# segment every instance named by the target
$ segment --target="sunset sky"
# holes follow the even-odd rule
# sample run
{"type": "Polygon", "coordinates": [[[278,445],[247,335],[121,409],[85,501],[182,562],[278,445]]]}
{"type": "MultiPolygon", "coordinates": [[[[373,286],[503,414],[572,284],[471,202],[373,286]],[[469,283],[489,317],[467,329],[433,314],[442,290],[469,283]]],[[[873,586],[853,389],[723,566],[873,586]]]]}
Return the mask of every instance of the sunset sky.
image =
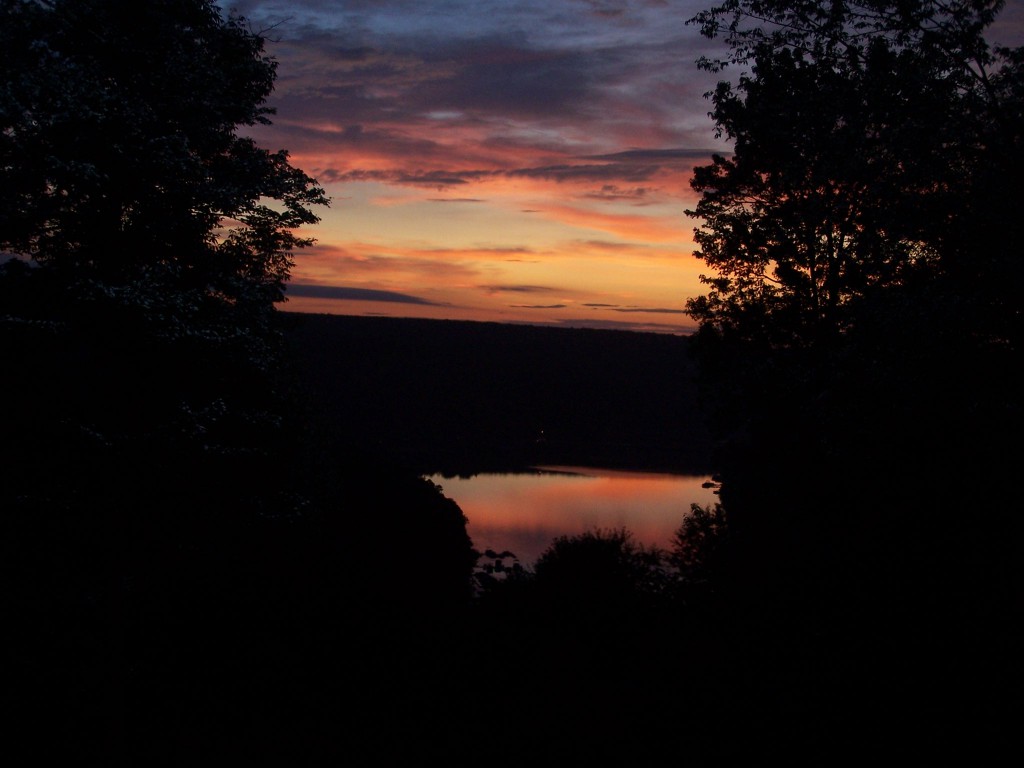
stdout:
{"type": "MultiPolygon", "coordinates": [[[[367,314],[687,332],[694,327],[683,311],[686,299],[701,293],[702,263],[692,256],[694,222],[683,213],[696,202],[688,183],[692,169],[729,148],[716,140],[704,96],[718,77],[698,70],[694,60],[714,49],[687,21],[709,0],[352,0],[244,0],[230,5],[275,40],[268,49],[279,61],[274,123],[252,133],[265,148],[289,150],[294,164],[319,180],[334,202],[308,234],[318,239],[314,248],[299,252],[285,310],[367,314]]],[[[1019,20],[1022,2],[1011,0],[1008,15],[1019,20]]]]}

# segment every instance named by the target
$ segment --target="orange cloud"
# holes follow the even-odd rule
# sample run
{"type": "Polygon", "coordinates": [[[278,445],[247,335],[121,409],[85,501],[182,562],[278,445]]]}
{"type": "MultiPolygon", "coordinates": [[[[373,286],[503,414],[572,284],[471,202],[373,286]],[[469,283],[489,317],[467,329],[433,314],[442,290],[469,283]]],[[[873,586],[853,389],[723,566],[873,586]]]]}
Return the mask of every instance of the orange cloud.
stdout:
{"type": "Polygon", "coordinates": [[[654,242],[684,242],[690,240],[690,231],[682,226],[681,218],[658,217],[635,214],[610,213],[567,205],[551,204],[540,209],[543,214],[572,227],[596,230],[635,240],[654,242]]]}

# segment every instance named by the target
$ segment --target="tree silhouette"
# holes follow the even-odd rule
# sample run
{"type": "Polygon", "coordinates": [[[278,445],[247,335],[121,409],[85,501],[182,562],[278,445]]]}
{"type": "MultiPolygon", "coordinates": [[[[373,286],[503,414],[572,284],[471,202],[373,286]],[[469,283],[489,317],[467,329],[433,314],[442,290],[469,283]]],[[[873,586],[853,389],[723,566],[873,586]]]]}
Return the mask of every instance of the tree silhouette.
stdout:
{"type": "Polygon", "coordinates": [[[716,559],[727,536],[727,523],[725,511],[720,503],[704,506],[693,503],[688,514],[674,534],[668,560],[679,572],[680,579],[687,589],[694,590],[710,586],[714,580],[717,564],[716,559]]]}
{"type": "Polygon", "coordinates": [[[801,420],[820,444],[836,443],[842,435],[868,435],[880,423],[891,433],[902,431],[894,457],[946,412],[988,413],[968,429],[1013,411],[1015,385],[1006,375],[1019,351],[1021,326],[1018,291],[1021,193],[1015,181],[1024,167],[1024,50],[994,45],[986,36],[1003,2],[806,2],[802,0],[734,0],[694,17],[705,35],[726,39],[728,55],[701,65],[718,72],[739,71],[735,82],[722,81],[711,95],[717,132],[732,141],[734,152],[696,170],[692,184],[701,197],[690,213],[702,221],[694,236],[710,272],[703,277],[708,293],[688,300],[688,310],[700,323],[698,350],[711,380],[719,427],[738,434],[751,428],[772,432],[779,420],[801,420]],[[992,374],[966,376],[968,369],[992,374]],[[950,359],[964,363],[951,371],[950,359]]]}
{"type": "Polygon", "coordinates": [[[891,290],[908,290],[925,282],[970,299],[977,330],[998,341],[1017,336],[1016,297],[1006,291],[1001,279],[1018,277],[1019,264],[1005,238],[993,238],[991,228],[1014,231],[1010,206],[991,191],[1010,189],[1021,166],[1021,52],[991,45],[983,35],[1003,3],[875,2],[857,4],[806,2],[728,2],[696,17],[706,35],[724,34],[732,52],[726,60],[704,61],[706,68],[746,67],[735,85],[722,81],[712,95],[717,131],[734,143],[734,153],[697,170],[692,185],[702,196],[692,214],[705,221],[695,234],[700,256],[716,273],[702,278],[711,291],[689,302],[689,312],[705,326],[745,338],[758,337],[777,347],[830,343],[891,290]]]}
{"type": "MultiPolygon", "coordinates": [[[[147,3],[140,7],[117,0],[4,0],[0,14],[0,57],[7,81],[0,97],[0,249],[30,257],[79,291],[140,309],[168,335],[201,331],[201,318],[229,313],[237,324],[244,309],[250,323],[282,297],[294,250],[311,242],[296,235],[295,228],[318,221],[310,207],[329,202],[314,180],[290,165],[287,152],[263,150],[239,129],[268,122],[273,110],[265,105],[276,77],[276,62],[264,52],[265,38],[209,0],[147,3]]],[[[217,331],[227,336],[228,320],[217,331]]]]}
{"type": "Polygon", "coordinates": [[[970,667],[980,657],[990,676],[1013,665],[1001,607],[1019,603],[1020,521],[1011,511],[1021,450],[1012,436],[1020,429],[1020,212],[1024,207],[1017,179],[1024,164],[1024,50],[999,47],[987,38],[1003,2],[729,0],[695,17],[706,35],[725,38],[728,54],[703,66],[738,76],[714,90],[711,116],[735,150],[695,172],[698,256],[709,266],[708,295],[690,300],[689,309],[701,324],[696,346],[718,418],[722,505],[728,513],[728,536],[710,551],[719,567],[718,615],[737,620],[727,635],[772,638],[742,661],[747,670],[775,669],[793,697],[772,726],[802,719],[834,737],[846,726],[864,727],[864,712],[846,710],[840,728],[808,702],[825,701],[839,710],[872,688],[904,709],[928,714],[894,739],[938,738],[954,724],[975,735],[983,722],[1007,724],[1008,714],[993,707],[978,717],[962,710],[961,702],[986,697],[986,686],[970,667]],[[913,665],[901,666],[908,648],[925,636],[931,644],[913,665]],[[930,681],[939,665],[948,682],[940,688],[930,681]],[[957,477],[985,477],[985,483],[956,482],[957,477]]]}
{"type": "Polygon", "coordinates": [[[45,452],[70,439],[105,445],[129,435],[163,434],[210,447],[230,440],[255,445],[273,419],[266,375],[274,364],[274,303],[281,300],[295,250],[311,243],[295,230],[318,220],[311,208],[329,201],[315,181],[289,163],[287,151],[266,151],[243,133],[246,127],[268,122],[273,110],[265,104],[275,83],[276,63],[265,51],[265,37],[209,0],[161,1],[138,6],[118,0],[5,0],[0,7],[0,62],[6,75],[0,105],[0,250],[26,258],[33,268],[12,261],[0,266],[1,340],[10,359],[38,388],[20,431],[45,452]]]}
{"type": "Polygon", "coordinates": [[[0,538],[9,586],[4,603],[20,667],[9,688],[22,703],[15,730],[56,760],[73,751],[112,762],[173,763],[188,753],[218,754],[228,744],[245,742],[252,757],[334,748],[349,759],[363,746],[380,760],[378,734],[406,724],[429,736],[422,712],[434,706],[430,726],[444,720],[432,697],[460,661],[455,636],[472,594],[473,552],[461,510],[434,485],[410,472],[357,455],[306,423],[278,342],[281,326],[275,310],[295,250],[309,243],[295,229],[316,220],[311,207],[328,202],[321,188],[281,153],[261,150],[243,129],[267,121],[276,63],[264,53],[264,36],[206,0],[158,0],[140,5],[120,0],[0,0],[0,250],[19,256],[0,263],[0,357],[17,375],[0,377],[3,420],[0,538]],[[341,727],[354,696],[360,699],[359,723],[341,727]]]}

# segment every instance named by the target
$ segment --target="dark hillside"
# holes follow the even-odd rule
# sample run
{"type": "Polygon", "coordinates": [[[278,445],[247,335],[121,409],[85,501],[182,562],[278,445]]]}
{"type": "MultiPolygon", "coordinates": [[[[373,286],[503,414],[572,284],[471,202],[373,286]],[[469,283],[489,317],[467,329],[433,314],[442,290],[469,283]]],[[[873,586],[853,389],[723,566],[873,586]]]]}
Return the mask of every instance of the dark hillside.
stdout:
{"type": "Polygon", "coordinates": [[[688,339],[671,335],[488,323],[283,313],[298,386],[314,422],[346,444],[423,472],[468,473],[485,470],[507,470],[539,463],[584,464],[622,468],[675,470],[697,473],[708,471],[709,443],[696,398],[693,363],[688,356],[688,339]]]}

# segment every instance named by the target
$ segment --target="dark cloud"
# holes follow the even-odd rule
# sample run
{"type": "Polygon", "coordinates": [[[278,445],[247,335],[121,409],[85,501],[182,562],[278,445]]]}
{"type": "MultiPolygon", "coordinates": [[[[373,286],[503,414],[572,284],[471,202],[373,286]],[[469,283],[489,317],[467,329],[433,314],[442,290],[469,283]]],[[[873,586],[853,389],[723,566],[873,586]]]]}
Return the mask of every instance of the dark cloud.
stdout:
{"type": "Polygon", "coordinates": [[[317,175],[318,180],[322,183],[334,183],[354,181],[378,181],[385,182],[393,180],[395,173],[390,171],[368,170],[343,170],[331,168],[327,168],[319,171],[317,175]]]}
{"type": "Polygon", "coordinates": [[[345,61],[365,61],[375,52],[371,46],[346,47],[340,46],[333,50],[333,55],[338,59],[345,61]]]}
{"type": "Polygon", "coordinates": [[[435,306],[443,306],[436,303],[416,296],[390,291],[347,287],[300,284],[289,284],[286,289],[286,293],[291,296],[297,296],[348,301],[370,301],[435,306]]]}
{"type": "MultiPolygon", "coordinates": [[[[479,279],[478,270],[471,264],[458,259],[449,258],[452,254],[459,255],[458,250],[424,250],[405,254],[355,253],[344,247],[317,242],[304,252],[303,261],[311,258],[324,260],[339,276],[360,274],[373,276],[379,274],[387,275],[399,271],[415,275],[421,280],[452,278],[463,280],[479,279]]],[[[480,252],[475,250],[467,253],[474,256],[480,252]]]]}
{"type": "Polygon", "coordinates": [[[545,179],[559,182],[581,180],[617,180],[631,182],[647,181],[659,172],[660,166],[655,164],[645,165],[638,165],[618,163],[582,165],[565,164],[517,169],[504,172],[505,176],[545,179]]]}
{"type": "MultiPolygon", "coordinates": [[[[460,185],[492,178],[528,178],[559,182],[584,181],[617,181],[631,183],[648,181],[662,170],[662,166],[611,163],[582,165],[564,164],[496,170],[436,170],[413,172],[398,169],[370,170],[353,169],[349,170],[328,169],[318,172],[318,178],[323,182],[377,181],[401,185],[443,187],[460,185]]],[[[635,189],[620,195],[634,200],[647,192],[635,189]]],[[[609,183],[602,188],[610,195],[616,187],[609,183]]]]}
{"type": "Polygon", "coordinates": [[[568,305],[562,304],[540,305],[534,305],[514,304],[509,306],[510,308],[533,309],[563,309],[568,305]]]}
{"type": "Polygon", "coordinates": [[[614,19],[623,16],[625,12],[625,8],[621,6],[617,6],[611,3],[603,2],[595,2],[592,0],[587,0],[587,4],[591,6],[591,13],[596,16],[608,19],[614,19]]]}
{"type": "Polygon", "coordinates": [[[445,203],[481,203],[486,201],[481,198],[428,198],[428,202],[445,203]]]}
{"type": "Polygon", "coordinates": [[[469,118],[576,119],[585,116],[594,106],[613,66],[605,49],[537,44],[522,30],[480,31],[476,34],[460,34],[457,22],[450,27],[409,33],[392,30],[374,33],[356,28],[325,30],[309,26],[289,29],[287,57],[296,62],[279,80],[279,85],[304,101],[303,112],[366,117],[377,116],[383,121],[408,123],[438,111],[453,110],[469,118]]]}
{"type": "Polygon", "coordinates": [[[612,184],[606,184],[598,190],[585,194],[584,197],[590,199],[613,202],[622,201],[632,201],[638,205],[644,204],[649,201],[645,200],[654,190],[649,187],[637,187],[630,189],[624,189],[612,184]]]}
{"type": "Polygon", "coordinates": [[[664,163],[685,160],[708,160],[715,151],[722,151],[702,148],[665,148],[655,149],[634,149],[606,154],[589,156],[588,159],[604,160],[614,162],[642,162],[646,163],[655,162],[664,163]]]}
{"type": "Polygon", "coordinates": [[[598,309],[606,309],[617,312],[624,313],[646,313],[669,314],[688,314],[685,310],[669,308],[632,306],[624,306],[616,304],[602,303],[591,303],[583,303],[582,306],[598,309]]]}
{"type": "Polygon", "coordinates": [[[566,318],[558,320],[558,324],[565,327],[646,332],[661,333],[668,333],[678,335],[685,335],[693,333],[697,328],[693,325],[674,325],[663,323],[652,323],[606,320],[583,318],[566,318]]]}
{"type": "MultiPolygon", "coordinates": [[[[356,151],[362,154],[369,154],[391,158],[393,163],[402,164],[411,159],[418,164],[442,165],[450,158],[451,152],[450,148],[431,140],[384,128],[369,128],[361,123],[351,123],[342,128],[329,128],[292,124],[277,125],[265,130],[286,143],[294,151],[303,151],[327,148],[342,152],[341,156],[356,151]]],[[[341,173],[336,169],[328,169],[320,173],[341,173]]]]}
{"type": "Polygon", "coordinates": [[[640,247],[645,247],[634,243],[615,242],[599,240],[578,240],[574,243],[589,249],[611,251],[616,251],[635,250],[640,247]]]}
{"type": "MultiPolygon", "coordinates": [[[[650,140],[686,141],[696,131],[680,116],[687,112],[680,87],[686,85],[686,96],[698,99],[700,114],[707,111],[699,95],[714,85],[714,78],[698,70],[692,62],[703,48],[715,45],[681,22],[701,8],[701,0],[681,0],[684,7],[661,0],[586,0],[589,9],[572,0],[553,0],[543,3],[489,3],[473,2],[413,3],[402,0],[340,3],[317,0],[239,0],[235,5],[258,25],[274,24],[275,54],[283,62],[274,101],[281,115],[293,115],[306,125],[341,121],[371,125],[436,126],[430,115],[442,110],[457,114],[456,125],[470,122],[535,121],[546,128],[621,123],[631,119],[650,140]]],[[[706,150],[635,150],[592,157],[631,163],[645,160],[639,152],[652,152],[645,161],[659,163],[708,155],[706,150]]],[[[564,141],[543,130],[538,140],[565,145],[564,141]]]]}
{"type": "Polygon", "coordinates": [[[425,186],[438,189],[465,184],[470,181],[462,174],[454,174],[443,171],[431,171],[419,173],[412,173],[396,170],[364,170],[360,169],[348,170],[327,169],[318,173],[318,179],[322,182],[334,183],[349,182],[380,182],[412,186],[425,186]]]}
{"type": "Polygon", "coordinates": [[[567,49],[541,49],[526,45],[524,40],[512,35],[504,35],[456,41],[429,51],[424,57],[426,62],[449,68],[449,77],[426,80],[410,95],[421,110],[453,109],[482,116],[494,115],[550,119],[555,116],[579,116],[595,98],[594,89],[601,81],[602,60],[598,52],[567,49]]]}
{"type": "Polygon", "coordinates": [[[467,179],[460,175],[454,175],[439,171],[432,171],[424,173],[404,173],[398,174],[395,178],[396,183],[400,184],[418,186],[427,186],[441,188],[468,183],[467,179]]]}
{"type": "Polygon", "coordinates": [[[478,287],[490,293],[549,293],[558,289],[546,286],[524,285],[482,285],[478,287]]]}

